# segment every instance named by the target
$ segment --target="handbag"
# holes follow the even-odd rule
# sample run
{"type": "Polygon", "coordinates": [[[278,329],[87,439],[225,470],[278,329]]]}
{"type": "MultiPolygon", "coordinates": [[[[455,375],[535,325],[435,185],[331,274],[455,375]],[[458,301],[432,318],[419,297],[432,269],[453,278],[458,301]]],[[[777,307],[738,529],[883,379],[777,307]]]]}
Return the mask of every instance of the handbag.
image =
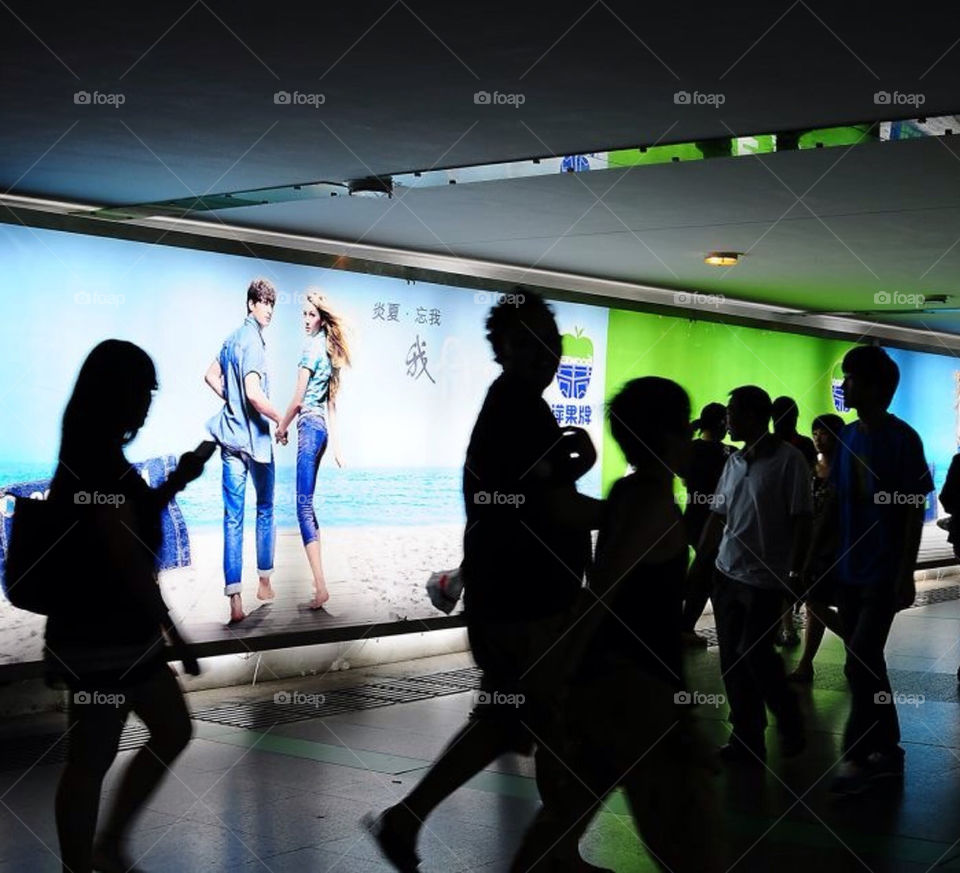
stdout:
{"type": "Polygon", "coordinates": [[[447,614],[452,612],[460,598],[463,588],[463,582],[460,567],[452,570],[434,572],[430,577],[426,586],[427,592],[433,605],[447,614]]]}
{"type": "Polygon", "coordinates": [[[83,567],[83,532],[87,527],[82,513],[52,501],[18,497],[15,504],[3,578],[4,592],[12,606],[46,616],[72,613],[80,601],[83,586],[70,579],[78,567],[83,567]]]}

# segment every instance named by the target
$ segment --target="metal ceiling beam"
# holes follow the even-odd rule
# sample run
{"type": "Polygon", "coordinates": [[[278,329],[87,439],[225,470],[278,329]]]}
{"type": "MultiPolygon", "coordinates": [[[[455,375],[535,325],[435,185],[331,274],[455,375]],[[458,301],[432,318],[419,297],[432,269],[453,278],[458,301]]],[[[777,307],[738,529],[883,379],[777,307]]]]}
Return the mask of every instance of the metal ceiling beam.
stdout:
{"type": "Polygon", "coordinates": [[[0,193],[0,222],[58,229],[74,232],[168,244],[217,251],[229,243],[238,243],[252,255],[268,250],[271,258],[314,263],[327,268],[385,273],[434,282],[473,287],[508,287],[518,284],[541,289],[547,294],[606,306],[646,310],[674,316],[744,324],[800,333],[880,341],[904,347],[938,353],[960,353],[960,335],[892,324],[848,315],[827,314],[673,288],[667,288],[441,254],[232,225],[223,222],[174,217],[134,217],[122,224],[98,217],[100,206],[0,193]],[[370,265],[388,265],[386,270],[372,269],[370,265]]]}

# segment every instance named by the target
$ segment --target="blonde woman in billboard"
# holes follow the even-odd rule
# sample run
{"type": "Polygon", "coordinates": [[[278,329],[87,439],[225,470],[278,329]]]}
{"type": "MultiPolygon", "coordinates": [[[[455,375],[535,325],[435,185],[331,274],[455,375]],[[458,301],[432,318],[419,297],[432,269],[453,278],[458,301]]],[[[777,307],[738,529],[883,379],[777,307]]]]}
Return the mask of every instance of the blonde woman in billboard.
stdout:
{"type": "Polygon", "coordinates": [[[314,506],[314,497],[319,464],[329,444],[338,467],[343,466],[336,429],[336,401],[340,385],[340,370],[350,364],[350,353],[342,319],[321,291],[308,288],[302,309],[303,324],[307,339],[298,363],[298,377],[293,399],[278,426],[276,440],[285,445],[288,440],[288,427],[297,417],[298,443],[296,481],[297,517],[304,546],[313,577],[314,595],[309,605],[311,609],[321,609],[329,598],[322,566],[319,527],[314,506]]]}

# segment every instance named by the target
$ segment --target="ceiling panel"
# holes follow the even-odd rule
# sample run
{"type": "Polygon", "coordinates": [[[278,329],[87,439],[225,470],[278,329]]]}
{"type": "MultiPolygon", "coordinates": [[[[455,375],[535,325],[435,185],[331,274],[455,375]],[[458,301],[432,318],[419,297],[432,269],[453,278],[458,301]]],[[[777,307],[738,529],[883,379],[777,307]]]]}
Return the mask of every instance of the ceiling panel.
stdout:
{"type": "MultiPolygon", "coordinates": [[[[12,0],[1,8],[3,49],[0,53],[0,186],[3,191],[117,205],[252,188],[632,146],[953,112],[960,110],[960,29],[952,7],[918,2],[889,16],[864,3],[639,4],[604,0],[576,7],[545,3],[444,5],[393,0],[307,7],[284,3],[74,4],[12,0]],[[513,96],[502,105],[475,103],[476,92],[513,96]]],[[[225,211],[206,219],[425,251],[435,251],[819,309],[867,308],[879,288],[960,295],[960,165],[953,137],[920,141],[818,150],[413,191],[389,201],[340,198],[225,211]],[[748,250],[749,256],[731,272],[706,268],[701,256],[714,248],[748,250]]]]}

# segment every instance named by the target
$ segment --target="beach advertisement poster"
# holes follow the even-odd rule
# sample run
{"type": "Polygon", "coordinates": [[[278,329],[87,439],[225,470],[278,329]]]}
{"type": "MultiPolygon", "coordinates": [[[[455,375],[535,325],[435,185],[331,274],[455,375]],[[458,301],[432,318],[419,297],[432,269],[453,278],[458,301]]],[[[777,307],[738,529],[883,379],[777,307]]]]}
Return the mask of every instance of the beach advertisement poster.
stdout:
{"type": "MultiPolygon", "coordinates": [[[[43,498],[58,457],[62,414],[82,362],[96,344],[113,336],[142,346],[156,364],[158,385],[147,420],[125,452],[145,481],[156,486],[172,471],[179,455],[209,438],[208,424],[224,406],[204,379],[227,338],[244,324],[250,281],[260,276],[276,287],[277,299],[270,322],[262,331],[270,401],[283,414],[293,398],[302,361],[311,352],[303,312],[317,292],[341,324],[351,363],[340,368],[335,417],[339,452],[327,444],[308,503],[312,507],[329,601],[313,610],[316,588],[305,550],[297,488],[298,432],[294,421],[286,445],[273,442],[275,543],[271,601],[257,600],[256,493],[250,476],[246,484],[240,583],[247,618],[229,627],[225,592],[223,460],[217,451],[165,516],[160,581],[165,599],[189,636],[201,641],[347,627],[359,638],[386,622],[426,631],[425,621],[445,615],[427,597],[426,583],[432,574],[460,566],[464,523],[462,469],[469,437],[489,385],[500,373],[486,337],[485,322],[498,293],[236,255],[0,224],[6,314],[0,321],[0,395],[6,427],[0,429],[0,568],[17,496],[43,498]]],[[[628,468],[605,423],[605,403],[631,378],[653,374],[677,380],[690,394],[694,415],[708,402],[723,402],[737,384],[758,384],[774,396],[787,393],[798,401],[802,433],[815,415],[836,410],[849,422],[856,416],[842,404],[840,361],[853,344],[849,341],[561,301],[551,301],[563,342],[557,374],[542,396],[560,425],[586,428],[598,452],[596,464],[577,482],[581,492],[600,498],[628,468]]],[[[901,370],[901,385],[891,410],[916,427],[924,442],[938,490],[957,445],[957,360],[949,356],[889,349],[901,370]]],[[[41,659],[44,618],[16,609],[0,596],[0,665],[41,659]]],[[[96,578],[78,572],[77,585],[97,585],[96,578]]],[[[939,513],[934,493],[927,508],[929,522],[939,513]]]]}
{"type": "MultiPolygon", "coordinates": [[[[114,336],[142,346],[157,366],[158,386],[147,420],[124,453],[148,483],[159,484],[181,454],[209,438],[207,424],[224,405],[203,379],[226,339],[245,322],[247,288],[255,277],[267,278],[278,294],[271,321],[262,331],[270,402],[283,414],[292,399],[307,340],[302,313],[309,293],[320,292],[342,325],[351,365],[341,368],[335,413],[340,465],[329,444],[320,462],[313,499],[328,599],[322,610],[311,609],[314,588],[297,514],[297,423],[290,424],[287,445],[273,443],[275,544],[272,603],[259,602],[255,535],[256,497],[251,476],[246,483],[241,591],[248,618],[224,631],[229,612],[224,587],[224,505],[221,455],[216,451],[201,476],[177,497],[174,516],[166,525],[160,579],[165,599],[190,636],[200,640],[347,625],[362,629],[373,623],[420,621],[444,615],[428,600],[425,585],[432,572],[456,568],[461,561],[464,518],[462,468],[470,433],[488,387],[499,373],[486,337],[485,322],[497,293],[159,245],[5,225],[0,227],[8,313],[0,322],[0,388],[6,424],[0,433],[0,547],[10,534],[15,495],[42,498],[57,463],[62,414],[84,358],[98,342],[114,336]]],[[[564,349],[556,378],[543,395],[560,424],[586,427],[599,450],[602,446],[607,309],[554,301],[564,349]]],[[[41,658],[44,618],[14,608],[0,601],[0,664],[41,658]]],[[[600,459],[578,485],[584,492],[600,497],[600,459]]],[[[78,578],[77,583],[96,585],[95,578],[78,578]]]]}

